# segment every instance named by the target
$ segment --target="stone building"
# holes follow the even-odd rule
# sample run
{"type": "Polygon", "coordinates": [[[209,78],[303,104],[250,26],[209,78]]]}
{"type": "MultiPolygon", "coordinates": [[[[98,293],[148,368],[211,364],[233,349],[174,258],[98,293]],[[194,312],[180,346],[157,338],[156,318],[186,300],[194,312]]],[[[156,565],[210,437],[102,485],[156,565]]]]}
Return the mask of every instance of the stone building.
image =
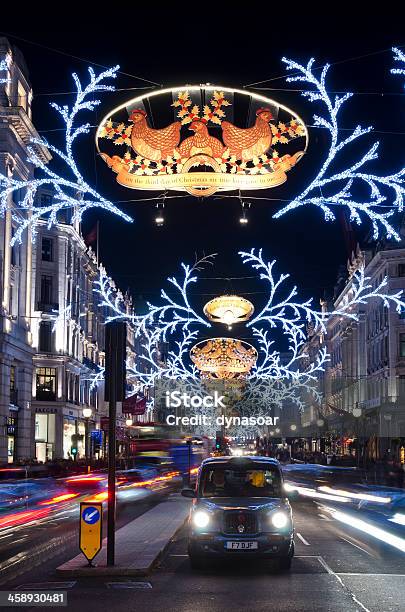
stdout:
{"type": "MultiPolygon", "coordinates": [[[[15,193],[7,199],[7,208],[0,220],[0,271],[1,316],[0,331],[0,463],[16,457],[34,456],[34,440],[32,434],[34,423],[31,401],[33,363],[32,326],[31,304],[32,300],[32,243],[30,237],[22,244],[10,248],[10,241],[15,230],[14,217],[24,214],[18,206],[23,194],[15,193]]],[[[32,122],[31,115],[32,90],[25,61],[18,49],[10,45],[6,38],[0,37],[0,61],[5,60],[9,69],[0,75],[6,82],[0,85],[0,172],[8,176],[26,179],[33,176],[33,168],[26,163],[28,143],[34,147],[36,155],[46,164],[50,159],[50,153],[43,147],[29,142],[39,136],[32,122]]]]}
{"type": "MultiPolygon", "coordinates": [[[[107,416],[102,371],[104,364],[104,326],[107,313],[99,295],[94,290],[100,267],[92,250],[85,245],[78,222],[72,223],[72,214],[66,211],[58,217],[58,224],[49,229],[45,220],[39,223],[35,242],[30,231],[25,232],[22,244],[10,247],[16,216],[23,214],[19,202],[24,194],[19,193],[9,197],[5,214],[0,219],[0,286],[1,300],[0,353],[0,463],[36,458],[40,461],[71,456],[74,448],[78,457],[85,455],[85,439],[94,454],[103,454],[106,436],[102,432],[102,418],[107,416]],[[84,419],[83,408],[91,408],[91,417],[84,419]],[[99,384],[93,383],[98,373],[99,384]]],[[[0,77],[6,76],[7,83],[0,84],[0,171],[4,174],[25,179],[33,177],[33,167],[27,164],[27,144],[34,146],[36,155],[46,164],[52,159],[46,148],[29,142],[33,138],[40,138],[31,121],[32,90],[23,56],[4,38],[0,38],[0,61],[6,60],[8,68],[0,77]]],[[[36,195],[36,204],[47,205],[52,202],[53,192],[42,188],[36,195]]],[[[129,329],[127,336],[127,352],[129,359],[135,359],[133,330],[129,329]]],[[[125,416],[118,410],[118,426],[121,432],[125,425],[125,416]]],[[[124,297],[123,302],[129,313],[132,307],[129,297],[124,297]]]]}

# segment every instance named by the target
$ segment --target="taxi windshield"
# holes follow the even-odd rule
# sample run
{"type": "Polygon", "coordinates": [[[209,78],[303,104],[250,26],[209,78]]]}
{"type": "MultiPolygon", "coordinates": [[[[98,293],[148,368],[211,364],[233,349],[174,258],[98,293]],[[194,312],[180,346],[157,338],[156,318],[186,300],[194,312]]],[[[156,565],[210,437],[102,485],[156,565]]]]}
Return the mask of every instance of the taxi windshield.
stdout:
{"type": "Polygon", "coordinates": [[[277,467],[268,466],[249,469],[218,467],[213,467],[215,466],[204,469],[201,478],[200,492],[202,498],[213,497],[281,497],[282,493],[282,486],[280,472],[277,467]]]}

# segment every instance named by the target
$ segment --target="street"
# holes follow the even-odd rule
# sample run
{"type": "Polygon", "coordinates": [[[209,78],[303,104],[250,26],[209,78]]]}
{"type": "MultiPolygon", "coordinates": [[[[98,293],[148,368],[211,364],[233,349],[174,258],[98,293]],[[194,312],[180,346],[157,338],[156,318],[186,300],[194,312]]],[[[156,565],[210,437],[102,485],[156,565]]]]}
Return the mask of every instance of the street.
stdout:
{"type": "MultiPolygon", "coordinates": [[[[55,575],[54,569],[58,561],[71,554],[73,546],[54,558],[2,585],[0,589],[56,589],[67,590],[69,609],[82,610],[94,609],[101,610],[164,610],[171,611],[194,610],[198,611],[231,609],[240,610],[293,610],[307,612],[314,610],[331,611],[369,610],[373,612],[388,612],[400,609],[400,602],[405,600],[404,555],[393,548],[351,528],[343,527],[324,513],[318,503],[311,501],[299,501],[294,504],[296,554],[290,572],[279,572],[271,562],[241,562],[213,564],[202,571],[190,570],[186,546],[186,530],[182,529],[174,539],[157,569],[149,577],[136,579],[127,577],[85,578],[74,580],[62,580],[55,575]]],[[[35,530],[41,530],[40,524],[35,530]]]]}

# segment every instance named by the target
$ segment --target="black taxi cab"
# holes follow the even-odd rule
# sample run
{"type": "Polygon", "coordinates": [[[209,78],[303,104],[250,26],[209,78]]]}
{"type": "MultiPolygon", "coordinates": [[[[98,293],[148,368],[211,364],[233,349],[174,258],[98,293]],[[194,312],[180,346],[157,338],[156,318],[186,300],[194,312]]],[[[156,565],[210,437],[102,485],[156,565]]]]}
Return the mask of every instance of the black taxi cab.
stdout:
{"type": "Polygon", "coordinates": [[[284,488],[282,471],[277,460],[259,456],[227,457],[207,458],[200,466],[195,489],[183,489],[182,495],[193,499],[189,520],[189,537],[188,550],[191,566],[196,569],[203,567],[208,559],[217,558],[257,557],[262,558],[277,558],[281,569],[289,570],[294,552],[294,531],[292,510],[284,488]]]}

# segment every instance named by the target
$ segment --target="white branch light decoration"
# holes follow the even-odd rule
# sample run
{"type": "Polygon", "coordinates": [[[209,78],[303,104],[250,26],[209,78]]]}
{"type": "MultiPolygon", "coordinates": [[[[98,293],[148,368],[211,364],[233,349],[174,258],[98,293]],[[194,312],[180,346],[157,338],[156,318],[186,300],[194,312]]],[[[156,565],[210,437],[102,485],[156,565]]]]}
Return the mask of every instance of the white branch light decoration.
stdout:
{"type": "Polygon", "coordinates": [[[1,73],[5,72],[8,73],[9,69],[9,63],[8,58],[4,60],[0,61],[0,84],[5,84],[9,82],[10,82],[10,80],[8,76],[3,77],[2,75],[1,77],[1,73]]]}
{"type": "MultiPolygon", "coordinates": [[[[337,95],[332,100],[326,89],[326,77],[329,65],[325,65],[318,79],[313,72],[313,57],[305,67],[294,61],[282,58],[288,71],[293,70],[296,74],[287,78],[288,82],[303,82],[313,87],[313,91],[305,91],[301,94],[312,102],[320,102],[325,110],[324,116],[314,115],[314,126],[327,129],[330,134],[330,147],[326,158],[317,175],[304,191],[274,215],[275,219],[292,210],[305,205],[314,205],[322,210],[327,221],[335,220],[335,214],[331,208],[338,206],[347,208],[350,213],[350,220],[360,225],[362,215],[367,216],[372,223],[374,240],[378,238],[381,229],[385,230],[387,237],[400,241],[400,236],[388,220],[394,213],[402,211],[404,205],[405,187],[404,183],[405,168],[394,174],[383,176],[364,172],[363,168],[368,162],[378,159],[377,150],[380,142],[375,142],[359,160],[337,172],[331,169],[337,158],[343,159],[341,154],[347,152],[348,145],[370,132],[372,127],[363,128],[359,125],[345,138],[340,137],[339,112],[343,105],[354,95],[349,92],[341,96],[337,95]],[[352,189],[361,192],[365,187],[368,194],[364,199],[352,195],[352,189]],[[388,199],[387,195],[390,191],[393,195],[393,202],[387,204],[388,199]],[[388,209],[385,213],[384,208],[388,209]]],[[[398,60],[403,61],[403,54],[398,51],[398,60]]]]}
{"type": "Polygon", "coordinates": [[[102,81],[108,78],[115,78],[119,65],[101,73],[97,76],[91,67],[89,68],[90,82],[83,88],[77,75],[73,74],[77,92],[75,101],[71,108],[53,103],[50,105],[59,112],[65,124],[65,152],[42,139],[33,139],[32,143],[45,147],[57,157],[65,166],[64,174],[59,174],[49,168],[39,157],[32,146],[28,146],[28,161],[42,172],[42,178],[24,180],[7,176],[0,174],[0,211],[3,215],[9,206],[9,197],[16,193],[25,193],[18,205],[20,209],[27,212],[27,216],[14,215],[17,228],[11,244],[22,242],[22,236],[25,230],[31,227],[34,241],[36,228],[39,220],[44,217],[48,219],[48,227],[58,223],[57,214],[64,209],[73,209],[73,221],[81,221],[83,213],[90,208],[99,207],[119,216],[126,221],[133,221],[130,217],[113,204],[102,196],[85,181],[77,166],[72,149],[74,142],[79,135],[89,133],[90,124],[86,123],[75,127],[74,123],[79,113],[83,111],[92,111],[101,102],[93,98],[93,94],[103,91],[113,91],[114,87],[102,84],[102,81]],[[35,195],[40,187],[47,187],[53,189],[55,193],[53,203],[42,207],[35,204],[35,195]],[[64,178],[70,175],[72,179],[64,178]]]}
{"type": "MultiPolygon", "coordinates": [[[[392,68],[391,71],[392,74],[398,74],[404,76],[405,76],[405,53],[401,51],[401,50],[397,48],[393,48],[392,50],[394,54],[394,61],[401,63],[404,66],[401,68],[392,68]]],[[[404,86],[405,88],[405,83],[404,86]]]]}
{"type": "MultiPolygon", "coordinates": [[[[269,284],[268,301],[258,313],[246,326],[252,328],[260,356],[247,381],[246,401],[252,405],[252,411],[263,411],[271,404],[280,406],[286,401],[293,401],[299,408],[303,408],[301,397],[303,391],[319,401],[319,391],[316,386],[320,374],[329,358],[326,347],[322,347],[311,361],[305,351],[308,325],[326,335],[327,330],[326,323],[331,316],[338,316],[357,321],[359,317],[355,310],[356,306],[363,305],[374,299],[381,300],[386,307],[394,306],[399,313],[405,306],[401,291],[391,294],[386,292],[387,277],[373,287],[362,266],[353,276],[351,289],[339,309],[327,312],[319,311],[313,307],[313,300],[299,301],[297,287],[286,287],[287,274],[274,275],[276,261],[265,261],[261,250],[253,250],[239,253],[243,261],[257,271],[260,278],[269,284]],[[281,351],[275,347],[271,331],[279,328],[287,338],[289,344],[288,359],[283,358],[281,351]]],[[[180,295],[177,301],[163,290],[161,294],[164,304],[159,307],[149,303],[149,312],[142,316],[135,316],[124,309],[122,297],[109,283],[105,271],[101,268],[97,291],[103,298],[103,305],[111,309],[109,320],[126,320],[135,327],[136,333],[142,337],[142,353],[136,363],[131,366],[131,376],[142,385],[152,388],[158,379],[176,380],[191,383],[199,380],[198,370],[190,363],[188,355],[191,345],[197,341],[201,327],[211,327],[192,307],[187,293],[190,284],[197,281],[196,271],[200,270],[203,264],[212,263],[212,256],[206,256],[192,266],[182,265],[184,276],[182,281],[174,277],[168,279],[180,295]],[[180,333],[180,340],[176,340],[166,359],[162,360],[160,354],[160,343],[166,341],[176,333],[180,333]]]]}

